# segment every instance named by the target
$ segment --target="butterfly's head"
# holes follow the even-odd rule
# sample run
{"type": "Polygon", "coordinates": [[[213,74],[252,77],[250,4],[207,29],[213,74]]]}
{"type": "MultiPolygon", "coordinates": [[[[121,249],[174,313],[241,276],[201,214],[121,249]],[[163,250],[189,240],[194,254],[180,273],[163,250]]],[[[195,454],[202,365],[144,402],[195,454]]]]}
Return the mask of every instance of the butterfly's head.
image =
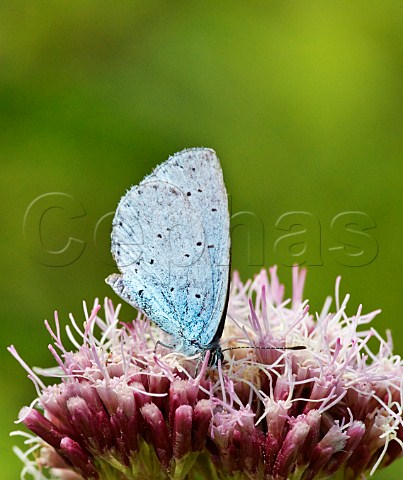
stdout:
{"type": "Polygon", "coordinates": [[[210,368],[214,368],[218,366],[219,361],[222,362],[224,361],[224,356],[222,352],[221,346],[217,343],[210,346],[208,350],[210,351],[210,356],[208,361],[208,365],[210,368]]]}

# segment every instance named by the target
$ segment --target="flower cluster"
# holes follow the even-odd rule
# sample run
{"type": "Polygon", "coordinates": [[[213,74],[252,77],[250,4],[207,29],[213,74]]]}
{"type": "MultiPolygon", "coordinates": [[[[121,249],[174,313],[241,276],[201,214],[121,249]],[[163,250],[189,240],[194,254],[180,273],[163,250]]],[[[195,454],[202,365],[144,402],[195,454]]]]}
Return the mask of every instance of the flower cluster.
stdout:
{"type": "Polygon", "coordinates": [[[23,478],[71,480],[190,479],[310,479],[332,477],[356,479],[402,456],[403,436],[402,410],[403,366],[401,358],[393,354],[390,336],[386,342],[368,325],[379,311],[363,314],[360,307],[353,317],[346,314],[347,296],[340,304],[337,280],[335,313],[330,313],[331,299],[327,299],[320,314],[311,315],[307,301],[303,301],[304,270],[293,269],[293,293],[291,298],[284,299],[284,287],[278,280],[276,269],[272,268],[269,275],[264,269],[252,280],[242,283],[237,274],[233,276],[226,324],[222,340],[225,359],[215,370],[208,367],[208,356],[189,358],[156,345],[163,333],[140,314],[133,323],[121,323],[118,318],[119,310],[107,299],[104,305],[104,321],[98,315],[101,307],[97,302],[89,314],[85,306],[85,328],[80,329],[72,316],[66,331],[75,351],[68,350],[63,344],[57,313],[54,328],[45,322],[54,343],[49,347],[59,366],[46,370],[31,370],[11,346],[10,351],[26,369],[38,392],[38,399],[20,412],[19,418],[33,434],[18,432],[26,437],[27,451],[14,448],[24,463],[23,478]],[[59,383],[46,387],[41,377],[60,377],[59,383]],[[368,343],[374,337],[380,345],[376,354],[370,350],[368,343]]]}

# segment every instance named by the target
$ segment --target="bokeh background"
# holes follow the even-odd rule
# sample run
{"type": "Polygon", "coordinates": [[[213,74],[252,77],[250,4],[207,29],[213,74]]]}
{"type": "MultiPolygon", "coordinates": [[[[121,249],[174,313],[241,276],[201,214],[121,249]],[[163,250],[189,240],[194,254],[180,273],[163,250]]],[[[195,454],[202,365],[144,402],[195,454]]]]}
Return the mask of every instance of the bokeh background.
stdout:
{"type": "MultiPolygon", "coordinates": [[[[379,331],[393,330],[396,352],[403,354],[402,202],[403,118],[403,6],[401,1],[342,1],[170,2],[154,0],[122,2],[49,0],[40,2],[8,1],[0,2],[0,53],[1,259],[2,320],[0,334],[1,387],[0,404],[0,459],[2,480],[17,480],[21,466],[10,449],[16,440],[8,437],[20,407],[31,402],[36,394],[24,371],[4,349],[12,343],[30,365],[53,366],[43,319],[51,319],[56,308],[65,324],[69,311],[82,321],[81,302],[108,295],[117,300],[103,280],[115,270],[109,252],[111,215],[121,195],[170,154],[189,146],[209,146],[219,152],[234,213],[251,212],[264,227],[264,256],[261,252],[261,230],[253,223],[233,230],[233,265],[245,279],[260,269],[261,257],[267,266],[279,262],[281,278],[290,286],[292,254],[309,265],[306,293],[314,309],[319,309],[326,296],[333,293],[336,275],[342,275],[342,293],[351,292],[350,314],[362,303],[366,312],[380,307],[383,311],[374,324],[379,331]],[[354,234],[343,251],[352,261],[346,266],[331,248],[341,245],[338,232],[331,226],[334,216],[347,211],[361,211],[371,226],[366,237],[354,234]],[[282,215],[297,211],[307,212],[312,220],[301,238],[306,244],[295,245],[288,255],[276,249],[276,240],[285,233],[275,226],[282,215]],[[82,241],[73,245],[85,249],[75,262],[48,252],[62,250],[70,236],[82,241]],[[364,266],[356,243],[379,248],[364,266]],[[24,237],[23,220],[28,208],[37,198],[54,191],[65,195],[43,197],[30,207],[24,237]]],[[[403,472],[403,461],[374,476],[379,479],[399,479],[403,472]]],[[[129,320],[134,313],[125,306],[122,317],[129,320]]],[[[302,231],[305,227],[296,225],[290,232],[302,231]]]]}

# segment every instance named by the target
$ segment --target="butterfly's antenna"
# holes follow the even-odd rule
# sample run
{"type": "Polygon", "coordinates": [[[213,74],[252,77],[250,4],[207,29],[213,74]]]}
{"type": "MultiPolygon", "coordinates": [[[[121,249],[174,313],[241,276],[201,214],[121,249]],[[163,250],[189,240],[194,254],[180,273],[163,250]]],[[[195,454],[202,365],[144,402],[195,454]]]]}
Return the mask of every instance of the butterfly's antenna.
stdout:
{"type": "Polygon", "coordinates": [[[270,346],[266,347],[256,346],[239,346],[235,347],[231,347],[223,349],[222,348],[222,352],[238,349],[249,349],[270,350],[292,350],[296,351],[300,350],[304,350],[307,348],[304,346],[300,346],[282,347],[278,347],[270,346]]]}

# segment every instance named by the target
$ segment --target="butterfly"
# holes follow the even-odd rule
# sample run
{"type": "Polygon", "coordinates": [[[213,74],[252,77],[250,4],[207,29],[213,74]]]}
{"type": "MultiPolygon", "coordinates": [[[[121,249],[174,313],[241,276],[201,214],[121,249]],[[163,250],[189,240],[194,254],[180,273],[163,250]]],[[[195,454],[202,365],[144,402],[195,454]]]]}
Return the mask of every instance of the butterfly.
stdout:
{"type": "Polygon", "coordinates": [[[206,148],[190,148],[177,153],[160,165],[138,185],[132,187],[121,199],[115,214],[112,226],[112,254],[121,273],[111,275],[105,280],[121,298],[142,312],[172,338],[172,348],[186,355],[205,354],[210,351],[209,365],[216,365],[222,357],[220,341],[224,326],[229,293],[230,255],[230,224],[227,193],[219,160],[214,150],[206,148]]]}

